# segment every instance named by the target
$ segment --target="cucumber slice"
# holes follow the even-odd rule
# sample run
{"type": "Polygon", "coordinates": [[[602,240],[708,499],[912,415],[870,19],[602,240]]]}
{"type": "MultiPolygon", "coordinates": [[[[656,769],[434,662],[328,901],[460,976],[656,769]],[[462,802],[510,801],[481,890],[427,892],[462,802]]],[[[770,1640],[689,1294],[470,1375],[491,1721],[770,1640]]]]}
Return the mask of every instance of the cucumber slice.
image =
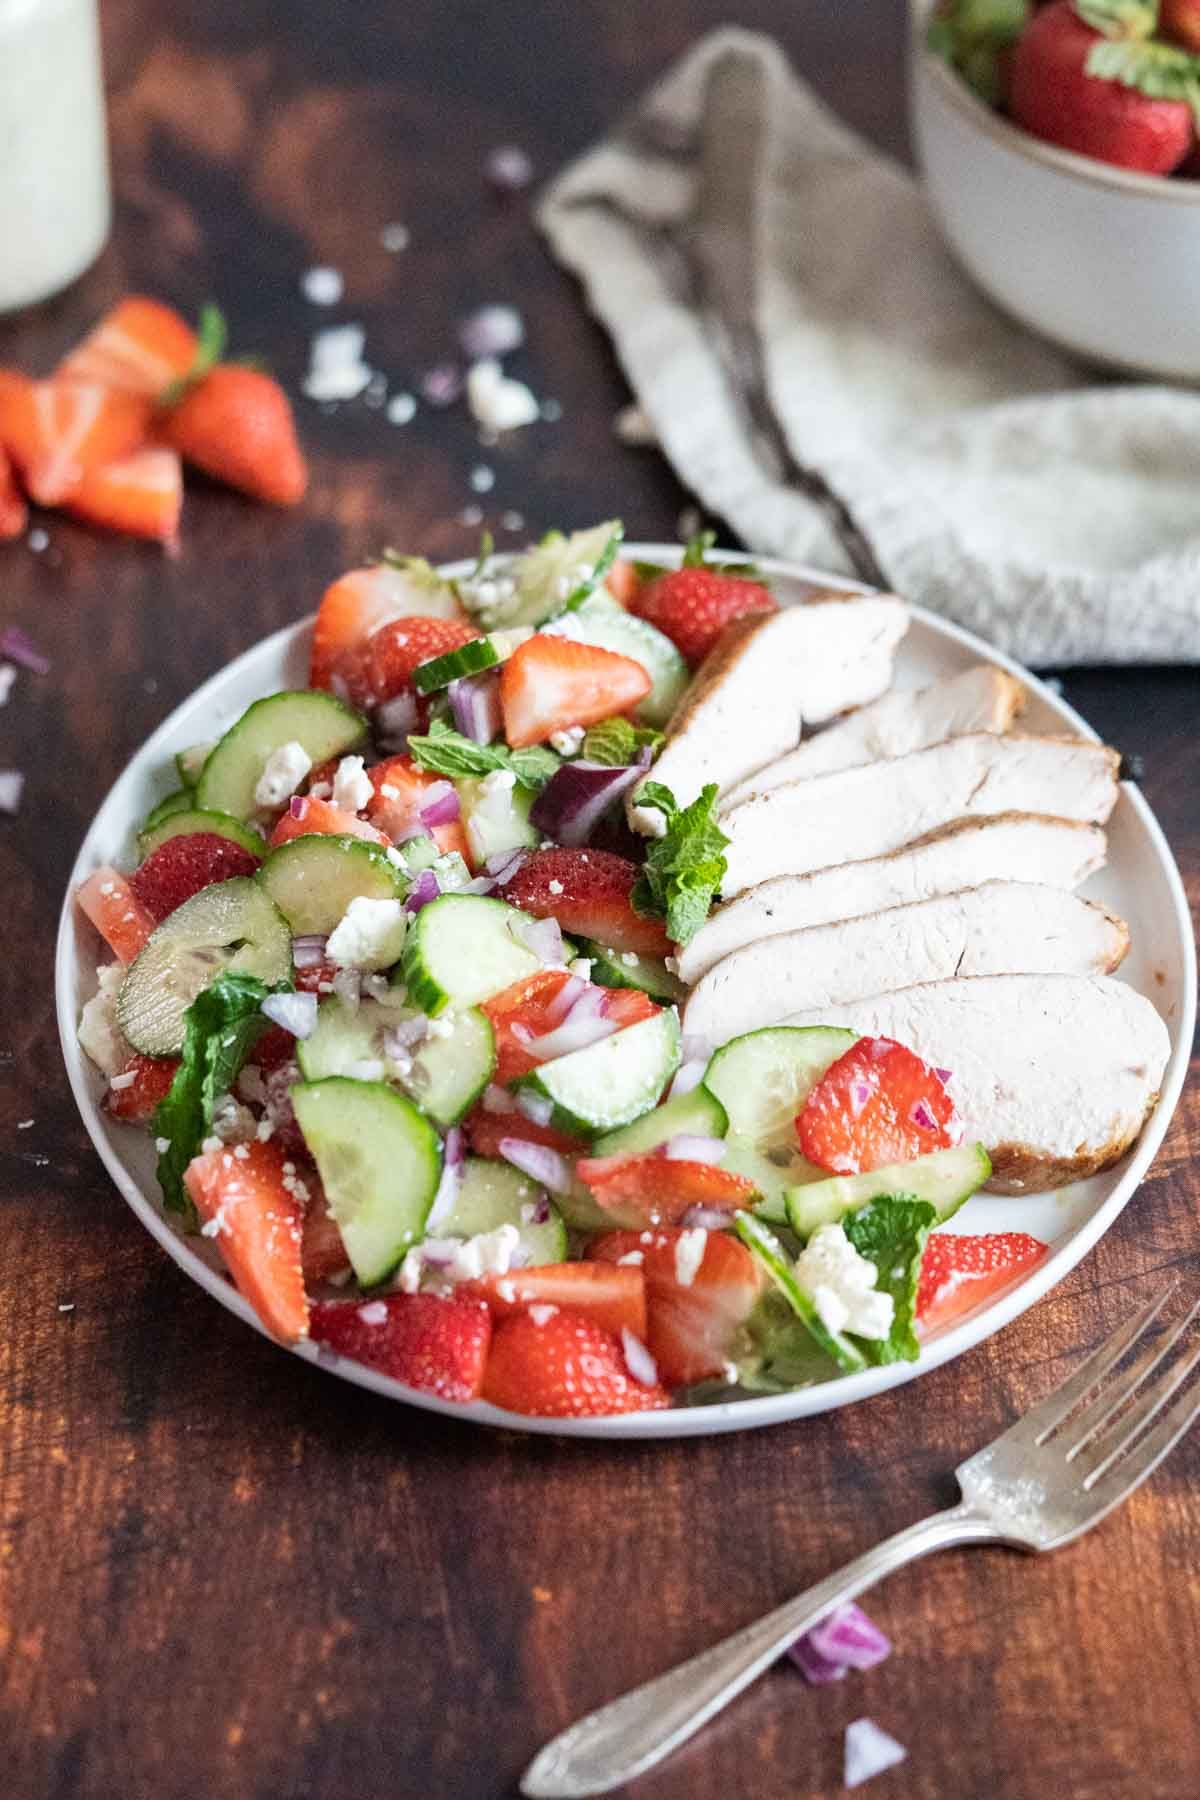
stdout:
{"type": "Polygon", "coordinates": [[[269,853],[257,878],[297,935],[330,934],[343,917],[352,898],[402,899],[408,890],[407,882],[380,846],[360,838],[314,834],[290,840],[269,853]]]}
{"type": "Polygon", "coordinates": [[[680,1029],[677,1014],[670,1008],[583,1049],[545,1063],[517,1083],[549,1099],[554,1103],[553,1123],[564,1130],[588,1134],[611,1131],[630,1123],[652,1109],[680,1062],[680,1029]]]}
{"type": "Polygon", "coordinates": [[[139,833],[139,843],[142,836],[150,831],[173,813],[192,809],[194,805],[194,796],[189,788],[185,787],[169,794],[157,803],[146,816],[139,833]]]}
{"type": "Polygon", "coordinates": [[[800,1238],[807,1239],[822,1225],[835,1222],[878,1197],[903,1195],[929,1202],[937,1211],[939,1224],[951,1216],[991,1175],[991,1162],[983,1146],[974,1143],[927,1154],[907,1164],[883,1166],[871,1172],[825,1179],[786,1191],[787,1222],[800,1238]]]}
{"type": "Polygon", "coordinates": [[[686,663],[670,639],[650,624],[625,610],[605,593],[594,593],[575,610],[565,614],[545,627],[547,634],[561,635],[630,657],[641,664],[652,677],[652,689],[633,711],[637,722],[656,727],[665,726],[681,700],[691,678],[686,663]]]}
{"type": "Polygon", "coordinates": [[[511,789],[487,789],[483,778],[465,777],[456,782],[460,798],[461,814],[471,854],[477,867],[492,857],[503,855],[516,849],[536,847],[542,840],[541,834],[529,823],[529,814],[536,795],[530,790],[518,786],[511,789]]]}
{"type": "MultiPolygon", "coordinates": [[[[557,532],[548,533],[539,545],[509,562],[503,573],[509,578],[492,584],[499,590],[496,597],[477,607],[479,617],[486,626],[538,626],[547,620],[581,605],[600,585],[611,566],[623,536],[622,523],[614,520],[565,536],[557,532]]],[[[463,590],[470,601],[470,585],[463,590]]]]}
{"type": "Polygon", "coordinates": [[[367,735],[366,720],[331,693],[313,691],[277,693],[254,703],[220,740],[203,765],[196,789],[198,807],[225,812],[243,821],[256,813],[255,790],[268,757],[281,745],[299,741],[315,765],[361,746],[367,735]]]}
{"type": "Polygon", "coordinates": [[[740,1036],[712,1055],[702,1083],[726,1106],[730,1131],[748,1140],[753,1147],[765,1153],[779,1146],[795,1146],[795,1118],[816,1081],[858,1038],[854,1032],[837,1028],[816,1026],[807,1028],[769,1027],[740,1036]]]}
{"type": "Polygon", "coordinates": [[[419,693],[428,694],[449,686],[452,681],[488,670],[507,660],[518,646],[533,634],[531,627],[517,627],[509,630],[501,630],[470,641],[456,649],[430,659],[416,667],[412,675],[413,684],[419,693]]]}
{"type": "Polygon", "coordinates": [[[584,940],[579,953],[592,961],[590,979],[596,984],[611,988],[627,988],[642,991],[659,1001],[669,1004],[682,1000],[688,991],[684,983],[669,971],[661,959],[644,957],[631,952],[617,952],[593,940],[584,940]]]}
{"type": "Polygon", "coordinates": [[[414,1004],[435,1017],[449,1007],[458,1009],[474,1005],[538,971],[544,965],[521,942],[509,927],[529,917],[501,901],[477,895],[448,894],[424,906],[416,916],[403,956],[403,978],[414,1004]]]}
{"type": "Polygon", "coordinates": [[[549,1204],[548,1216],[539,1224],[524,1215],[537,1208],[543,1193],[529,1177],[509,1164],[468,1156],[463,1167],[461,1180],[451,1210],[437,1219],[436,1236],[467,1238],[490,1232],[507,1223],[516,1226],[526,1254],[521,1266],[558,1263],[566,1260],[568,1245],[563,1221],[554,1204],[549,1204]]]}
{"type": "Polygon", "coordinates": [[[595,1142],[591,1153],[597,1157],[640,1154],[654,1150],[680,1133],[717,1137],[725,1136],[727,1121],[724,1108],[702,1085],[691,1091],[668,1100],[630,1125],[604,1135],[595,1142]]]}
{"type": "Polygon", "coordinates": [[[194,794],[186,792],[186,808],[174,809],[157,821],[151,814],[138,837],[138,852],[142,861],[171,837],[201,833],[216,835],[236,844],[261,861],[266,854],[267,848],[263,839],[226,813],[198,810],[194,805],[194,794]]]}
{"type": "Polygon", "coordinates": [[[206,887],[183,903],[156,928],[126,974],[117,998],[117,1016],[122,1032],[137,1051],[154,1056],[178,1055],[184,1040],[184,1015],[195,996],[221,974],[231,971],[252,975],[271,986],[291,979],[291,939],[285,919],[253,877],[238,877],[206,887]]]}
{"type": "Polygon", "coordinates": [[[381,1065],[383,1075],[406,1092],[437,1125],[446,1128],[460,1121],[490,1081],[495,1065],[494,1033],[486,1017],[474,1008],[446,1016],[447,1034],[429,1036],[398,1064],[386,1055],[385,1035],[389,1028],[416,1015],[402,989],[396,989],[383,1000],[364,999],[353,1009],[332,995],[321,1002],[314,1031],[297,1045],[297,1061],[306,1080],[316,1080],[336,1075],[359,1079],[379,1079],[379,1071],[369,1074],[372,1065],[381,1065]]]}
{"type": "Polygon", "coordinates": [[[356,1073],[359,1065],[384,1061],[383,1036],[387,1029],[415,1015],[401,990],[393,990],[385,999],[378,1001],[364,998],[356,1007],[349,1006],[336,994],[321,999],[314,1028],[308,1037],[296,1043],[296,1058],[303,1077],[310,1082],[333,1076],[364,1078],[356,1073]]]}
{"type": "Polygon", "coordinates": [[[734,1229],[785,1298],[797,1316],[817,1343],[832,1359],[843,1373],[856,1372],[866,1367],[866,1358],[850,1339],[838,1332],[830,1331],[820,1318],[814,1303],[801,1287],[785,1251],[768,1227],[752,1214],[740,1212],[734,1215],[734,1229]]]}
{"type": "Polygon", "coordinates": [[[494,1030],[483,1013],[472,1007],[446,1015],[442,1022],[453,1026],[448,1036],[431,1035],[420,1044],[412,1058],[411,1071],[401,1078],[401,1083],[423,1110],[442,1127],[451,1127],[464,1117],[491,1080],[496,1064],[494,1030]]]}
{"type": "Polygon", "coordinates": [[[788,1225],[787,1194],[793,1188],[805,1182],[822,1180],[826,1173],[803,1157],[794,1145],[775,1145],[768,1151],[760,1150],[740,1134],[730,1132],[726,1139],[727,1148],[721,1167],[754,1181],[760,1196],[753,1209],[761,1219],[777,1225],[788,1225]]]}
{"type": "Polygon", "coordinates": [[[199,779],[205,763],[215,746],[215,741],[209,740],[188,747],[176,753],[174,760],[179,778],[185,787],[194,787],[199,779]]]}
{"type": "Polygon", "coordinates": [[[332,1077],[293,1085],[290,1097],[307,1146],[316,1161],[332,1215],[338,1223],[350,1262],[361,1284],[371,1286],[387,1278],[409,1247],[420,1238],[441,1178],[442,1148],[436,1130],[414,1105],[386,1084],[332,1077]]]}

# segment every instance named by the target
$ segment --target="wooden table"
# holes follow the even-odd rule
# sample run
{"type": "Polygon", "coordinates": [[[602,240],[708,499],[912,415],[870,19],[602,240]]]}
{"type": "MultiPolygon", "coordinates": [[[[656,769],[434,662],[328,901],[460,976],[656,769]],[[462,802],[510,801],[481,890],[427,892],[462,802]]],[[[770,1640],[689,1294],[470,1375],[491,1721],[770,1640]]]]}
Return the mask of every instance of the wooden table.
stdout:
{"type": "MultiPolygon", "coordinates": [[[[146,734],[193,686],[262,634],[310,609],[329,578],[389,543],[443,557],[473,548],[468,470],[484,459],[497,471],[486,517],[519,508],[527,531],[621,513],[632,536],[671,536],[685,496],[656,454],[618,445],[610,421],[627,396],[605,341],[534,237],[525,201],[499,202],[480,178],[489,148],[517,141],[546,175],[589,141],[725,9],[715,0],[356,4],[105,0],[119,215],[114,247],[83,284],[59,303],[0,329],[0,361],[46,368],[115,295],[132,286],[192,307],[214,294],[229,312],[238,349],[261,349],[295,388],[319,314],[299,298],[299,274],[318,261],[341,267],[374,364],[410,382],[452,348],[453,321],[480,301],[513,300],[526,314],[531,345],[516,363],[563,413],[482,455],[460,410],[394,427],[366,408],[300,409],[316,477],[305,509],[281,515],[193,483],[179,560],[48,519],[49,548],[0,550],[0,614],[23,624],[54,657],[46,679],[22,678],[2,717],[3,761],[29,775],[21,818],[0,823],[0,853],[14,934],[4,961],[3,1209],[0,1213],[0,1788],[14,1800],[85,1795],[88,1800],[476,1800],[506,1794],[536,1746],[575,1715],[716,1639],[950,1494],[952,1465],[1052,1383],[1170,1268],[1195,1281],[1199,1180],[1187,1152],[1200,1124],[1194,1085],[1143,1192],[1100,1246],[1049,1300],[973,1354],[875,1402],[781,1430],[673,1444],[616,1446],[483,1432],[380,1401],[280,1353],[209,1302],[140,1230],[102,1172],[65,1088],[52,1012],[50,962],[56,914],[75,847],[105,790],[146,734]],[[378,240],[390,220],[410,226],[411,248],[391,255],[378,240]]],[[[640,1791],[667,1800],[796,1800],[839,1790],[844,1724],[869,1713],[912,1749],[877,1791],[927,1800],[1181,1796],[1198,1782],[1200,1436],[1101,1531],[1064,1555],[1035,1565],[1001,1552],[951,1555],[903,1574],[870,1603],[899,1648],[880,1672],[816,1691],[782,1668],[640,1791]]],[[[1146,757],[1144,786],[1200,899],[1195,671],[1067,672],[1066,692],[1106,736],[1146,757]]],[[[771,30],[857,126],[902,152],[901,0],[799,6],[742,0],[740,21],[771,30]]]]}

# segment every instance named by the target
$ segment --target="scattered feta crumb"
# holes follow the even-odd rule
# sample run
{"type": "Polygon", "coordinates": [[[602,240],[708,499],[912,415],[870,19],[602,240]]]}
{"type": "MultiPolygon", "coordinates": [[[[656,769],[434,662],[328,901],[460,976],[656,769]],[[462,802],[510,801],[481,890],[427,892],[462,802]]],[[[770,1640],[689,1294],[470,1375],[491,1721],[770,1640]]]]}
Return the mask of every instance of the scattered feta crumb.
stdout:
{"type": "Polygon", "coordinates": [[[547,422],[558,422],[562,416],[562,409],[561,404],[557,399],[549,398],[542,402],[540,409],[540,417],[547,422]]]}
{"type": "Polygon", "coordinates": [[[155,1146],[156,1152],[160,1155],[164,1155],[171,1149],[171,1141],[169,1138],[160,1136],[155,1139],[155,1146]]]}
{"type": "Polygon", "coordinates": [[[519,190],[529,185],[533,178],[533,165],[528,153],[518,146],[505,144],[494,149],[488,154],[484,166],[485,177],[494,186],[503,192],[519,190]]]}
{"type": "Polygon", "coordinates": [[[265,761],[254,795],[256,805],[269,809],[283,806],[290,798],[313,765],[303,746],[295,739],[272,751],[265,761]]]}
{"type": "Polygon", "coordinates": [[[301,278],[301,290],[304,296],[311,304],[323,306],[334,306],[341,300],[344,289],[343,277],[338,269],[326,266],[316,266],[305,271],[301,278]]]}
{"type": "Polygon", "coordinates": [[[333,781],[332,794],[333,804],[342,809],[356,813],[365,808],[373,797],[374,791],[370,778],[366,775],[364,760],[361,755],[349,755],[341,757],[333,781]]]}
{"type": "Polygon", "coordinates": [[[399,899],[375,899],[359,896],[351,900],[343,917],[327,940],[326,954],[330,961],[342,967],[376,970],[389,967],[397,961],[403,948],[408,918],[399,899]]]}
{"type": "Polygon", "coordinates": [[[256,1137],[259,1142],[268,1142],[274,1134],[274,1122],[265,1118],[257,1125],[256,1137]]]}
{"type": "Polygon", "coordinates": [[[410,230],[402,223],[392,222],[385,225],[380,232],[380,243],[384,249],[393,254],[401,253],[408,248],[411,240],[410,230]]]}
{"type": "Polygon", "coordinates": [[[557,1315],[559,1310],[556,1304],[540,1303],[529,1307],[529,1316],[535,1326],[542,1327],[553,1317],[557,1315]]]}
{"type": "Polygon", "coordinates": [[[725,1361],[722,1366],[722,1374],[725,1381],[731,1385],[737,1385],[740,1380],[740,1371],[737,1364],[731,1361],[725,1361]]]}
{"type": "Polygon", "coordinates": [[[23,772],[13,770],[0,770],[0,812],[15,815],[19,810],[25,779],[23,772]]]}
{"type": "Polygon", "coordinates": [[[525,519],[522,513],[514,509],[504,511],[501,521],[504,530],[512,532],[518,532],[524,529],[525,519]]]}
{"type": "Polygon", "coordinates": [[[463,376],[459,367],[451,362],[435,366],[423,375],[419,384],[421,396],[429,405],[439,408],[448,407],[458,400],[463,390],[463,376]]]}
{"type": "Polygon", "coordinates": [[[376,1058],[362,1058],[347,1063],[339,1073],[349,1079],[371,1082],[383,1081],[385,1074],[385,1066],[383,1060],[376,1058]]]}
{"type": "MultiPolygon", "coordinates": [[[[36,1121],[31,1117],[17,1122],[17,1129],[23,1131],[32,1128],[36,1121]]],[[[113,1085],[117,1085],[114,1080],[113,1085]]]]}
{"type": "Polygon", "coordinates": [[[453,1012],[448,1012],[435,1017],[429,1018],[426,1029],[427,1037],[434,1038],[447,1039],[453,1036],[456,1028],[456,1020],[453,1012]]]}
{"type": "Polygon", "coordinates": [[[85,1005],[81,1015],[77,1034],[79,1043],[92,1062],[108,1077],[120,1073],[128,1064],[132,1051],[118,1025],[116,1014],[116,1000],[124,978],[124,968],[118,961],[99,967],[97,971],[98,991],[85,1005]]]}
{"type": "Polygon", "coordinates": [[[72,1302],[58,1303],[57,1310],[61,1313],[69,1313],[75,1310],[76,1303],[72,1302]]]}
{"type": "Polygon", "coordinates": [[[470,504],[462,509],[459,515],[459,522],[467,527],[472,528],[479,526],[483,521],[483,509],[478,504],[470,504]]]}
{"type": "Polygon", "coordinates": [[[630,404],[621,409],[615,416],[613,422],[614,432],[620,442],[631,447],[648,447],[658,444],[657,434],[649,418],[639,405],[630,404]]]}
{"type": "Polygon", "coordinates": [[[206,1238],[216,1238],[222,1231],[227,1229],[227,1222],[222,1205],[212,1217],[201,1226],[201,1235],[206,1238]]]}
{"type": "Polygon", "coordinates": [[[110,1089],[117,1091],[123,1091],[133,1086],[136,1079],[136,1071],[129,1071],[112,1076],[110,1082],[110,1089]]]}
{"type": "Polygon", "coordinates": [[[220,1151],[225,1147],[221,1139],[215,1135],[209,1135],[203,1139],[201,1145],[201,1153],[210,1154],[220,1151]]]}
{"type": "Polygon", "coordinates": [[[466,356],[472,360],[484,357],[500,357],[520,347],[525,339],[524,325],[520,313],[512,306],[495,304],[480,308],[464,320],[459,330],[459,339],[466,356]]]}
{"type": "Polygon", "coordinates": [[[637,966],[639,959],[637,954],[631,951],[625,951],[620,953],[620,960],[623,965],[631,968],[637,966]]]}
{"type": "Polygon", "coordinates": [[[573,960],[568,966],[568,972],[584,981],[590,981],[593,962],[591,958],[580,957],[573,960]]]}
{"type": "Polygon", "coordinates": [[[495,484],[495,471],[489,466],[482,463],[472,468],[469,477],[469,483],[472,490],[477,493],[485,493],[491,491],[495,484]]]}
{"type": "Polygon", "coordinates": [[[867,1339],[878,1340],[888,1337],[894,1318],[893,1296],[876,1290],[876,1265],[860,1255],[839,1223],[823,1225],[814,1234],[794,1265],[796,1278],[804,1292],[810,1297],[826,1329],[835,1332],[848,1330],[867,1339]]]}
{"type": "Polygon", "coordinates": [[[664,965],[671,974],[678,974],[679,968],[679,960],[677,957],[668,955],[664,960],[664,965]]]}
{"type": "Polygon", "coordinates": [[[479,1234],[465,1240],[428,1238],[408,1251],[400,1270],[399,1285],[404,1292],[416,1292],[427,1267],[441,1279],[455,1282],[477,1279],[484,1274],[507,1275],[512,1266],[514,1254],[520,1245],[520,1235],[516,1225],[506,1222],[491,1232],[479,1234]]]}
{"type": "Polygon", "coordinates": [[[618,1260],[618,1266],[641,1266],[644,1262],[644,1252],[638,1248],[625,1253],[618,1260]]]}
{"type": "Polygon", "coordinates": [[[30,550],[36,553],[43,553],[49,546],[50,540],[48,532],[40,527],[34,527],[28,533],[26,541],[30,550]]]}
{"type": "Polygon", "coordinates": [[[386,404],[385,415],[391,425],[401,426],[410,423],[415,416],[417,409],[417,400],[411,392],[403,391],[392,396],[386,404]]]}
{"type": "Polygon", "coordinates": [[[499,361],[493,357],[479,359],[472,364],[467,377],[467,394],[470,410],[479,423],[489,429],[500,432],[517,428],[531,423],[539,417],[538,401],[526,385],[503,374],[499,361]]]}
{"type": "Polygon", "coordinates": [[[368,384],[372,371],[364,361],[365,331],[361,325],[350,324],[331,328],[317,334],[311,341],[309,369],[303,383],[304,392],[315,401],[331,402],[356,398],[368,384]]]}
{"type": "Polygon", "coordinates": [[[905,1760],[908,1754],[906,1748],[869,1719],[865,1718],[853,1722],[845,1728],[844,1785],[848,1788],[855,1787],[905,1760]]]}
{"type": "Polygon", "coordinates": [[[708,1231],[703,1227],[694,1227],[683,1230],[676,1241],[674,1257],[676,1278],[680,1286],[691,1287],[706,1253],[708,1231]]]}
{"type": "Polygon", "coordinates": [[[377,1326],[386,1324],[389,1315],[387,1305],[381,1300],[374,1300],[359,1307],[357,1315],[360,1321],[369,1326],[377,1326]]]}
{"type": "Polygon", "coordinates": [[[16,667],[9,663],[2,663],[0,667],[0,706],[6,704],[11,692],[17,673],[16,667]]]}
{"type": "Polygon", "coordinates": [[[548,885],[548,889],[551,894],[556,896],[561,895],[564,891],[564,887],[562,882],[552,878],[548,885]]]}
{"type": "Polygon", "coordinates": [[[563,757],[570,757],[575,755],[581,747],[585,734],[585,727],[577,725],[572,725],[552,733],[549,740],[552,747],[563,757]]]}

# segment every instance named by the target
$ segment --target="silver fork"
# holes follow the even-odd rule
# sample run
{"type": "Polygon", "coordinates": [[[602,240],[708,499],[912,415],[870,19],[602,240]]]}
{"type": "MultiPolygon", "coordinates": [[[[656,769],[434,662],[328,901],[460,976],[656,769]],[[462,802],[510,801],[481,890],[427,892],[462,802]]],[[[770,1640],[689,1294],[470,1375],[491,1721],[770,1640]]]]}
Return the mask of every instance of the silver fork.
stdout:
{"type": "Polygon", "coordinates": [[[1057,1549],[1088,1531],[1133,1492],[1163,1460],[1200,1414],[1200,1386],[1170,1402],[1200,1362],[1200,1342],[1168,1367],[1162,1366],[1200,1310],[1199,1300],[1179,1323],[1146,1344],[1130,1367],[1106,1381],[1158,1315],[1177,1284],[1173,1283],[1126,1322],[1074,1373],[995,1441],[956,1468],[963,1502],[906,1528],[802,1594],[717,1645],[585,1717],[542,1748],[522,1777],[521,1792],[531,1800],[576,1800],[608,1792],[646,1772],[690,1738],[822,1617],[904,1565],[933,1551],[967,1543],[999,1543],[1033,1552],[1057,1549]]]}

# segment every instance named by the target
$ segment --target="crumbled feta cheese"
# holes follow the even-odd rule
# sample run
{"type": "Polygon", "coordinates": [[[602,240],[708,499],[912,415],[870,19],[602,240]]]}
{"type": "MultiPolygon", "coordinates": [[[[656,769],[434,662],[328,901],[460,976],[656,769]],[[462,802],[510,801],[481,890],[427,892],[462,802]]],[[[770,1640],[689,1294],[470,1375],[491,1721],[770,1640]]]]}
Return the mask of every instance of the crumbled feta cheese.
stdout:
{"type": "Polygon", "coordinates": [[[469,477],[469,483],[473,492],[482,494],[491,491],[495,484],[495,472],[493,468],[484,464],[479,464],[472,468],[469,477]]]}
{"type": "Polygon", "coordinates": [[[122,1091],[132,1087],[136,1079],[136,1071],[128,1071],[110,1077],[110,1089],[114,1091],[122,1091]]]}
{"type": "Polygon", "coordinates": [[[585,734],[585,727],[578,725],[573,725],[551,733],[549,741],[552,747],[563,757],[572,757],[577,753],[583,742],[585,734]]]}
{"type": "Polygon", "coordinates": [[[482,779],[482,791],[488,798],[501,794],[511,794],[516,784],[516,776],[511,770],[498,769],[490,772],[482,779]]]}
{"type": "Polygon", "coordinates": [[[559,1309],[556,1305],[548,1303],[539,1303],[529,1307],[529,1316],[535,1326],[542,1327],[553,1317],[558,1314],[559,1309]]]}
{"type": "Polygon", "coordinates": [[[298,741],[292,740],[272,751],[265,761],[254,795],[256,805],[263,808],[279,808],[289,800],[313,765],[303,746],[298,741]]]}
{"type": "Polygon", "coordinates": [[[564,891],[564,886],[562,882],[556,879],[552,879],[548,884],[548,889],[551,894],[556,896],[561,895],[564,891]]]}
{"type": "Polygon", "coordinates": [[[399,1285],[403,1291],[412,1293],[419,1289],[422,1276],[428,1267],[441,1279],[454,1283],[476,1279],[485,1274],[506,1275],[512,1266],[514,1255],[520,1244],[520,1234],[516,1226],[506,1222],[492,1231],[464,1239],[440,1239],[428,1238],[408,1251],[400,1270],[399,1285]]]}
{"type": "Polygon", "coordinates": [[[637,954],[631,951],[625,951],[620,953],[620,960],[625,967],[636,967],[639,960],[637,954]]]}
{"type": "Polygon", "coordinates": [[[223,1231],[228,1229],[223,1207],[219,1207],[214,1216],[203,1224],[200,1229],[202,1237],[214,1239],[223,1231]]]}
{"type": "Polygon", "coordinates": [[[48,532],[44,528],[36,527],[29,531],[26,541],[30,550],[36,553],[41,553],[48,548],[50,541],[48,532]]]}
{"type": "Polygon", "coordinates": [[[377,1326],[386,1324],[389,1315],[387,1305],[381,1300],[374,1300],[359,1307],[357,1315],[360,1321],[369,1326],[377,1326]]]}
{"type": "Polygon", "coordinates": [[[108,1077],[119,1074],[127,1065],[133,1053],[117,1022],[116,999],[124,979],[125,969],[118,961],[97,969],[98,991],[83,1007],[77,1033],[79,1043],[92,1062],[108,1077]]]}
{"type": "Polygon", "coordinates": [[[394,395],[388,400],[385,410],[385,415],[389,423],[396,426],[402,426],[411,422],[416,415],[417,403],[415,396],[411,392],[403,391],[394,395]]]}
{"type": "Polygon", "coordinates": [[[252,1139],[256,1132],[256,1121],[252,1113],[231,1094],[227,1093],[218,1098],[214,1105],[213,1120],[213,1134],[225,1144],[240,1144],[252,1139]]]}
{"type": "Polygon", "coordinates": [[[343,277],[338,269],[326,266],[318,266],[306,270],[301,278],[301,290],[304,296],[311,304],[325,306],[336,305],[342,298],[344,287],[343,277]]]}
{"type": "Polygon", "coordinates": [[[17,672],[16,667],[9,663],[2,663],[0,667],[0,706],[4,705],[7,701],[16,678],[17,672]]]}
{"type": "Polygon", "coordinates": [[[160,1155],[164,1155],[171,1149],[171,1139],[166,1137],[157,1137],[155,1140],[155,1146],[156,1152],[160,1155]]]}
{"type": "Polygon", "coordinates": [[[410,230],[401,222],[392,222],[385,225],[380,232],[380,243],[385,250],[392,254],[397,254],[408,248],[410,241],[410,230]]]}
{"type": "Polygon", "coordinates": [[[642,1250],[635,1249],[623,1254],[618,1260],[618,1266],[630,1265],[635,1266],[641,1266],[644,1262],[644,1254],[642,1250]]]}
{"type": "Polygon", "coordinates": [[[221,1151],[224,1147],[222,1140],[214,1134],[206,1137],[201,1141],[201,1153],[209,1154],[221,1151]]]}
{"type": "Polygon", "coordinates": [[[19,810],[25,779],[24,774],[18,770],[0,770],[0,811],[14,816],[19,810]]]}
{"type": "Polygon", "coordinates": [[[447,1039],[453,1036],[456,1028],[456,1021],[453,1012],[447,1012],[435,1017],[429,1018],[426,1030],[427,1037],[447,1039]]]}
{"type": "Polygon", "coordinates": [[[674,1258],[676,1278],[680,1286],[691,1287],[706,1253],[708,1231],[703,1227],[694,1227],[683,1230],[676,1241],[674,1258]]]}
{"type": "Polygon", "coordinates": [[[389,967],[397,961],[403,948],[408,919],[398,899],[374,899],[360,896],[351,900],[345,914],[328,939],[325,950],[328,959],[339,966],[363,969],[380,969],[389,967]]]}
{"type": "Polygon", "coordinates": [[[592,958],[579,957],[570,962],[568,966],[569,973],[584,981],[590,980],[593,963],[592,958]]]}
{"type": "Polygon", "coordinates": [[[332,791],[333,804],[338,808],[357,813],[366,807],[373,797],[374,791],[373,786],[365,771],[364,758],[358,755],[348,755],[341,758],[335,774],[332,791]]]}
{"type": "Polygon", "coordinates": [[[372,371],[364,361],[365,331],[361,325],[349,324],[320,332],[312,340],[310,347],[310,366],[302,387],[307,396],[319,402],[332,402],[352,399],[361,393],[371,379],[372,371]]]}
{"type": "Polygon", "coordinates": [[[797,1260],[794,1273],[803,1291],[811,1298],[826,1329],[836,1332],[847,1330],[867,1339],[884,1339],[889,1335],[894,1317],[893,1296],[876,1290],[876,1266],[858,1253],[839,1223],[819,1227],[797,1260]]]}
{"type": "Polygon", "coordinates": [[[492,431],[501,432],[530,424],[539,417],[539,405],[531,391],[525,384],[504,375],[497,358],[487,357],[472,363],[467,376],[467,394],[470,410],[479,423],[492,431]]]}

